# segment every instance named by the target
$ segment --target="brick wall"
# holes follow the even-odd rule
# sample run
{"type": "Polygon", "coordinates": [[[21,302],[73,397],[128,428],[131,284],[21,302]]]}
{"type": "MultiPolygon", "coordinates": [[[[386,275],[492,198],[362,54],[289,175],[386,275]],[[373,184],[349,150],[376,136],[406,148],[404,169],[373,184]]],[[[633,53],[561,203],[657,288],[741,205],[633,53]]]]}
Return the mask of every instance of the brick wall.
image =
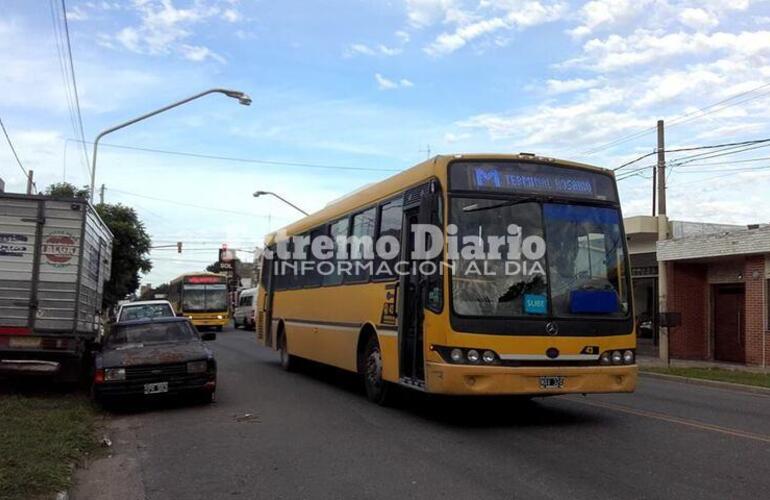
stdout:
{"type": "Polygon", "coordinates": [[[672,358],[704,360],[708,358],[708,318],[709,314],[708,291],[708,269],[706,264],[686,263],[668,263],[668,311],[681,313],[681,326],[669,329],[670,354],[672,358]]]}
{"type": "Polygon", "coordinates": [[[765,256],[759,256],[746,257],[744,271],[745,289],[746,293],[745,302],[745,334],[746,364],[762,364],[763,348],[762,344],[765,331],[765,310],[766,306],[765,293],[765,256]]]}

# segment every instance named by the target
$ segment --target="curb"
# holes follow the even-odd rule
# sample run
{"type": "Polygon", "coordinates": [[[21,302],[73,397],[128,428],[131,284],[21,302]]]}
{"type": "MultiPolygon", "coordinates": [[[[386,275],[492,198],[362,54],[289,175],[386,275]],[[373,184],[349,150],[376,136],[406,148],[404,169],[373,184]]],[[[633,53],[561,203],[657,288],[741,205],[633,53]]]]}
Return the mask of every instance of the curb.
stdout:
{"type": "Polygon", "coordinates": [[[686,377],[675,375],[657,373],[640,370],[638,374],[642,377],[655,378],[665,380],[724,389],[754,394],[764,395],[770,397],[770,388],[735,383],[696,378],[686,377]]]}

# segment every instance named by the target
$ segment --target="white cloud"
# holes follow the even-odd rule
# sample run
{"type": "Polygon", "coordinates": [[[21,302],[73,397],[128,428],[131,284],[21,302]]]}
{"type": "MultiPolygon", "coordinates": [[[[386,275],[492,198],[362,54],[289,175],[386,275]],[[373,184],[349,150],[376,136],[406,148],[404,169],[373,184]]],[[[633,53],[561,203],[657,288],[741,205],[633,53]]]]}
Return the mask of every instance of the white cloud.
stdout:
{"type": "Polygon", "coordinates": [[[201,62],[210,59],[214,60],[223,64],[226,62],[224,58],[207,47],[203,46],[196,46],[183,44],[179,47],[181,52],[186,59],[197,62],[201,62]]]}
{"type": "Polygon", "coordinates": [[[122,27],[113,38],[124,48],[135,53],[154,55],[164,55],[177,53],[190,60],[197,61],[211,59],[224,63],[224,58],[216,54],[212,50],[197,44],[193,45],[188,42],[194,35],[193,26],[218,19],[231,23],[235,23],[241,20],[241,14],[234,8],[235,2],[216,0],[210,3],[196,1],[187,8],[176,8],[171,0],[134,0],[132,6],[141,19],[137,25],[122,27]]]}
{"type": "Polygon", "coordinates": [[[360,43],[355,43],[350,45],[345,54],[347,56],[360,55],[373,56],[377,55],[388,56],[394,56],[402,53],[403,49],[399,47],[391,47],[381,44],[375,46],[371,46],[360,43]]]}
{"type": "Polygon", "coordinates": [[[385,77],[379,73],[375,73],[374,76],[380,90],[392,90],[400,88],[405,88],[412,87],[415,85],[409,80],[403,78],[397,81],[389,79],[385,77]]]}
{"type": "Polygon", "coordinates": [[[586,36],[594,32],[597,28],[612,26],[620,22],[625,21],[634,17],[652,1],[649,0],[595,0],[587,2],[580,10],[579,15],[582,24],[568,32],[575,37],[586,36]]]}
{"type": "Polygon", "coordinates": [[[498,32],[526,28],[558,20],[567,12],[567,5],[562,2],[544,2],[532,0],[512,1],[481,3],[476,11],[462,11],[458,9],[452,11],[455,15],[446,21],[454,25],[454,29],[440,34],[434,41],[424,48],[425,52],[433,56],[446,55],[459,49],[478,38],[498,32]]]}
{"type": "Polygon", "coordinates": [[[431,25],[444,20],[447,16],[449,12],[455,8],[456,4],[455,0],[406,0],[406,9],[409,22],[412,26],[419,28],[431,25]]]}
{"type": "Polygon", "coordinates": [[[686,8],[679,13],[679,21],[683,24],[695,30],[706,30],[716,27],[719,23],[719,19],[712,13],[700,8],[686,8]]]}
{"type": "Polygon", "coordinates": [[[577,78],[575,79],[564,80],[554,79],[550,79],[546,81],[546,93],[553,95],[568,93],[587,89],[597,86],[600,80],[595,79],[587,79],[577,78]]]}
{"type": "Polygon", "coordinates": [[[687,55],[706,56],[713,52],[723,52],[743,57],[770,56],[770,31],[746,31],[738,33],[716,32],[711,34],[678,32],[666,33],[642,29],[638,29],[629,35],[623,36],[614,34],[604,39],[593,39],[583,44],[583,55],[558,66],[566,69],[572,66],[583,67],[604,72],[615,71],[633,66],[637,66],[672,57],[687,55]]]}

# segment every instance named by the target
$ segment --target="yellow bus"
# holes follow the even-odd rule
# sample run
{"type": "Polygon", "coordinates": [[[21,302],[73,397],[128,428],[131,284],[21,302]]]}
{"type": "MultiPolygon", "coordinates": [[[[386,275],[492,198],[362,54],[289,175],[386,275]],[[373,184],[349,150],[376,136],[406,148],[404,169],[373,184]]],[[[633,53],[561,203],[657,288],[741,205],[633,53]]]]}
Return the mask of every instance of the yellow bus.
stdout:
{"type": "Polygon", "coordinates": [[[170,282],[168,298],[174,307],[177,315],[188,317],[197,328],[215,328],[220,332],[229,321],[229,312],[227,282],[227,277],[223,274],[205,272],[182,274],[170,282]]]}
{"type": "Polygon", "coordinates": [[[616,184],[612,171],[577,163],[523,153],[515,155],[467,155],[437,156],[378,183],[366,187],[266,237],[258,302],[257,338],[280,353],[283,367],[290,370],[299,357],[361,373],[370,400],[385,405],[395,384],[431,393],[462,395],[515,395],[540,396],[573,393],[633,392],[637,381],[636,349],[627,248],[616,184]]]}

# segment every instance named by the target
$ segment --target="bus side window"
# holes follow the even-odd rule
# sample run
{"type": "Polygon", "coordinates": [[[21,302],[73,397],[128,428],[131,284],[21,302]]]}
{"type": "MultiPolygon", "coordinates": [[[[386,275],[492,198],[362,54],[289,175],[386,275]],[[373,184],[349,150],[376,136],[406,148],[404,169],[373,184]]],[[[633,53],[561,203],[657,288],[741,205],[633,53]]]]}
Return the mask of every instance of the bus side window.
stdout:
{"type": "Polygon", "coordinates": [[[370,274],[368,266],[373,266],[375,262],[373,258],[374,252],[374,246],[373,242],[375,234],[376,212],[376,207],[372,207],[353,216],[352,236],[358,240],[351,240],[350,261],[353,265],[352,272],[344,277],[344,282],[364,282],[368,281],[370,274]]]}
{"type": "MultiPolygon", "coordinates": [[[[380,211],[378,240],[387,236],[389,240],[394,238],[397,243],[397,247],[400,248],[401,240],[402,217],[403,209],[403,196],[385,203],[381,207],[380,211]]],[[[374,279],[383,280],[395,279],[397,276],[394,268],[399,259],[399,255],[398,254],[388,259],[375,258],[375,274],[374,279]]],[[[391,251],[390,245],[386,250],[391,251]]]]}
{"type": "Polygon", "coordinates": [[[335,268],[332,272],[323,276],[323,286],[336,285],[342,283],[342,276],[336,268],[338,261],[337,254],[340,249],[337,241],[337,237],[347,237],[349,230],[349,219],[345,217],[331,224],[329,234],[334,241],[334,257],[329,261],[334,264],[335,268]]]}
{"type": "Polygon", "coordinates": [[[313,255],[312,248],[313,242],[322,236],[326,236],[327,232],[327,226],[312,230],[310,234],[310,241],[308,247],[308,258],[312,265],[306,278],[305,282],[305,286],[310,287],[314,287],[322,285],[323,277],[318,271],[318,264],[324,260],[316,259],[313,255]]]}

